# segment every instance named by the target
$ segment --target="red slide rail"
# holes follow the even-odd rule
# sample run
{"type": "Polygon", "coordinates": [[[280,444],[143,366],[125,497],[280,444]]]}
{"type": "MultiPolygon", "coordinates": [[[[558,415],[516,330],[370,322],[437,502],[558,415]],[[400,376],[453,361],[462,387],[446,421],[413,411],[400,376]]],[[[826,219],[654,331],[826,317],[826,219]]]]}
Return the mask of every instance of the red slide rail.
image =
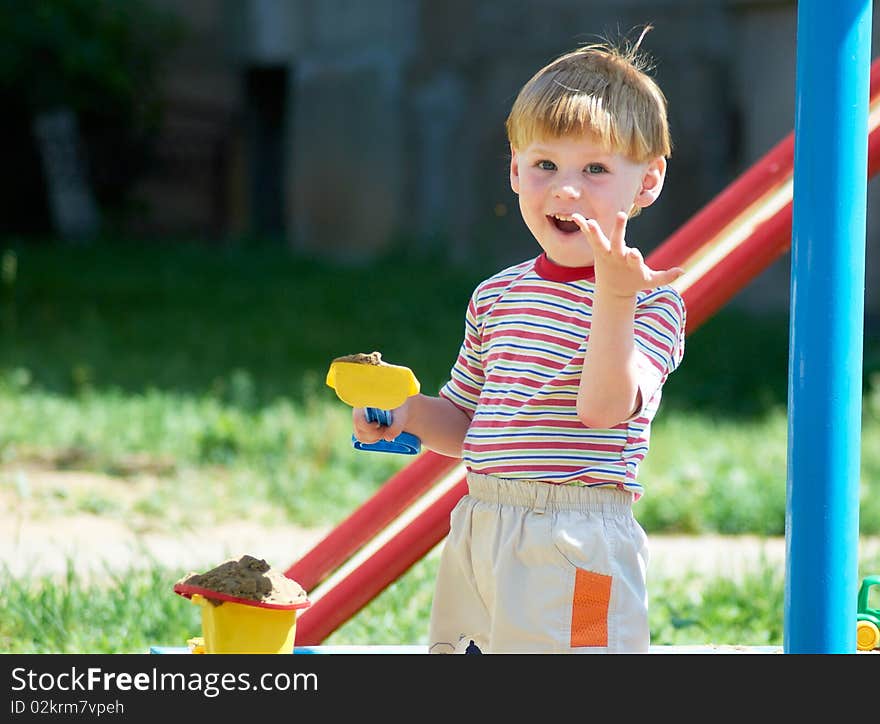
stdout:
{"type": "Polygon", "coordinates": [[[310,591],[323,581],[394,520],[442,477],[460,463],[459,459],[443,456],[429,451],[425,451],[387,481],[376,493],[285,572],[287,576],[297,581],[305,590],[310,591]]]}
{"type": "MultiPolygon", "coordinates": [[[[648,256],[647,262],[654,268],[685,267],[686,273],[679,281],[688,311],[687,333],[691,333],[749,282],[789,249],[791,238],[794,137],[792,132],[692,217],[648,256]]],[[[317,645],[346,622],[440,542],[449,532],[449,513],[467,489],[463,478],[321,596],[297,618],[297,644],[317,645]]],[[[461,461],[427,451],[391,478],[379,491],[285,573],[310,591],[352,557],[445,475],[451,472],[461,461]]],[[[868,142],[868,177],[873,177],[880,168],[880,134],[875,116],[880,114],[880,59],[871,64],[871,114],[868,142]]]]}

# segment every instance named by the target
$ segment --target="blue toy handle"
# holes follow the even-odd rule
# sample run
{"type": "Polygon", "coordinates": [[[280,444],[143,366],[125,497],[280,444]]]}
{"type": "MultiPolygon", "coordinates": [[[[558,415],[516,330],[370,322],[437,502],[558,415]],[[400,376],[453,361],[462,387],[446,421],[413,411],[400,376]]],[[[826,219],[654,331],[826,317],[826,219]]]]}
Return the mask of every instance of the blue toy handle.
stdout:
{"type": "MultiPolygon", "coordinates": [[[[420,442],[419,438],[409,433],[403,432],[392,441],[380,440],[374,443],[362,443],[352,434],[352,443],[354,448],[360,450],[414,455],[420,452],[420,442]]],[[[371,422],[378,422],[384,426],[389,426],[392,422],[392,415],[390,411],[377,408],[367,407],[365,411],[366,421],[371,422]]]]}

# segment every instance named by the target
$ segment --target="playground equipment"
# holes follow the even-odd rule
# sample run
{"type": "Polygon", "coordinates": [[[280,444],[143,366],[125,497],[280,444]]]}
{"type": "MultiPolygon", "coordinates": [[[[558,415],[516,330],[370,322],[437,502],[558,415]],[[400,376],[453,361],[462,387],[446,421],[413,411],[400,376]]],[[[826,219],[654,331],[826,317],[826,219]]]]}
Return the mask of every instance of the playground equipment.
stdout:
{"type": "Polygon", "coordinates": [[[861,440],[867,186],[865,172],[870,154],[863,134],[876,126],[876,107],[868,101],[876,86],[871,67],[872,0],[839,0],[833,3],[805,0],[797,4],[797,37],[795,147],[787,417],[786,562],[783,641],[786,653],[851,653],[857,649],[852,623],[858,578],[859,498],[861,440]]]}
{"type": "MultiPolygon", "coordinates": [[[[299,638],[306,646],[320,643],[439,543],[449,531],[449,512],[467,489],[460,461],[427,451],[390,479],[377,493],[285,572],[309,591],[314,604],[301,618],[299,638]]],[[[794,166],[794,134],[790,134],[650,254],[646,262],[654,268],[684,267],[685,273],[674,285],[684,296],[688,311],[687,332],[691,333],[744,286],[790,248],[792,241],[794,166]]],[[[870,98],[868,119],[867,176],[875,175],[880,164],[880,60],[870,67],[870,98]]],[[[812,594],[797,599],[827,615],[850,607],[814,606],[812,594]]],[[[824,525],[815,545],[826,545],[833,533],[824,525]]],[[[820,512],[835,495],[824,492],[814,506],[820,512]]],[[[799,622],[796,630],[812,636],[810,622],[799,622]]],[[[851,600],[852,590],[840,585],[833,573],[835,593],[842,588],[851,600]]],[[[817,151],[821,144],[812,147],[818,163],[828,156],[817,151]]],[[[800,641],[788,642],[787,649],[802,649],[800,641]]],[[[845,521],[846,537],[851,536],[852,519],[845,521]]],[[[818,209],[830,205],[827,199],[814,203],[818,209]]],[[[807,14],[816,9],[806,1],[803,12],[807,14]]],[[[850,374],[853,369],[840,365],[841,375],[850,374]]],[[[852,496],[848,494],[839,506],[850,505],[852,496]]],[[[824,138],[836,138],[849,135],[842,131],[824,138]]],[[[807,584],[815,578],[808,575],[802,578],[807,584]]],[[[854,314],[854,321],[861,325],[861,316],[854,314]]],[[[797,550],[787,558],[799,559],[797,550]]],[[[834,640],[832,648],[845,649],[834,640]]],[[[827,47],[827,42],[816,43],[816,47],[827,47]]],[[[846,549],[852,549],[851,540],[846,540],[846,549]]],[[[816,420],[837,419],[826,415],[816,420]]],[[[826,89],[828,84],[819,84],[815,88],[826,89]]],[[[828,238],[818,237],[826,247],[828,238]]],[[[816,115],[834,116],[817,110],[816,115]]],[[[861,128],[854,121],[849,128],[861,128]]]]}
{"type": "Polygon", "coordinates": [[[857,604],[857,630],[856,637],[858,651],[868,651],[880,648],[880,606],[870,606],[872,595],[880,599],[880,575],[871,575],[863,579],[859,590],[857,604]]]}
{"type": "MultiPolygon", "coordinates": [[[[341,400],[353,407],[364,407],[367,422],[378,422],[386,427],[392,423],[392,410],[403,404],[408,397],[420,393],[420,382],[408,367],[382,362],[380,353],[374,352],[370,354],[359,354],[333,360],[326,376],[326,384],[335,390],[341,400]]],[[[392,441],[380,440],[374,443],[362,443],[352,436],[352,445],[360,450],[414,455],[421,451],[420,441],[415,435],[403,432],[392,441]]]]}

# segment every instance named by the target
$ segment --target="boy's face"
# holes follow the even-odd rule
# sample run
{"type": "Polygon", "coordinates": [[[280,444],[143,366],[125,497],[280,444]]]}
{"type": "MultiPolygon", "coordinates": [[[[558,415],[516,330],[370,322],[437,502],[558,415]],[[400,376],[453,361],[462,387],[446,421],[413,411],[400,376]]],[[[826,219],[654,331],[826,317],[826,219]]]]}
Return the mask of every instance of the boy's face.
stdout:
{"type": "Polygon", "coordinates": [[[519,197],[519,204],[524,221],[548,257],[557,264],[571,267],[593,265],[594,257],[590,244],[571,217],[575,213],[595,219],[608,237],[611,233],[616,215],[620,210],[630,214],[634,209],[649,206],[659,195],[665,176],[666,162],[663,156],[640,164],[618,153],[609,151],[588,136],[566,136],[537,140],[519,150],[513,149],[510,171],[512,189],[519,197]]]}

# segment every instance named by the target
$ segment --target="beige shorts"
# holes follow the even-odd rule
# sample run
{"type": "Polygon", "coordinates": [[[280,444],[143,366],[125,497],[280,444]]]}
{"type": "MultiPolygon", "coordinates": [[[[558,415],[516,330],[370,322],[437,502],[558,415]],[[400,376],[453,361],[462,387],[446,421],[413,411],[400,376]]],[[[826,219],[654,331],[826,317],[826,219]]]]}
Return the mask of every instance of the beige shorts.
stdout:
{"type": "Polygon", "coordinates": [[[609,488],[589,488],[503,479],[468,472],[469,491],[451,512],[451,529],[443,547],[432,607],[429,652],[435,653],[477,653],[472,644],[482,653],[646,653],[649,647],[646,578],[648,552],[646,535],[632,514],[632,494],[609,488]]]}

